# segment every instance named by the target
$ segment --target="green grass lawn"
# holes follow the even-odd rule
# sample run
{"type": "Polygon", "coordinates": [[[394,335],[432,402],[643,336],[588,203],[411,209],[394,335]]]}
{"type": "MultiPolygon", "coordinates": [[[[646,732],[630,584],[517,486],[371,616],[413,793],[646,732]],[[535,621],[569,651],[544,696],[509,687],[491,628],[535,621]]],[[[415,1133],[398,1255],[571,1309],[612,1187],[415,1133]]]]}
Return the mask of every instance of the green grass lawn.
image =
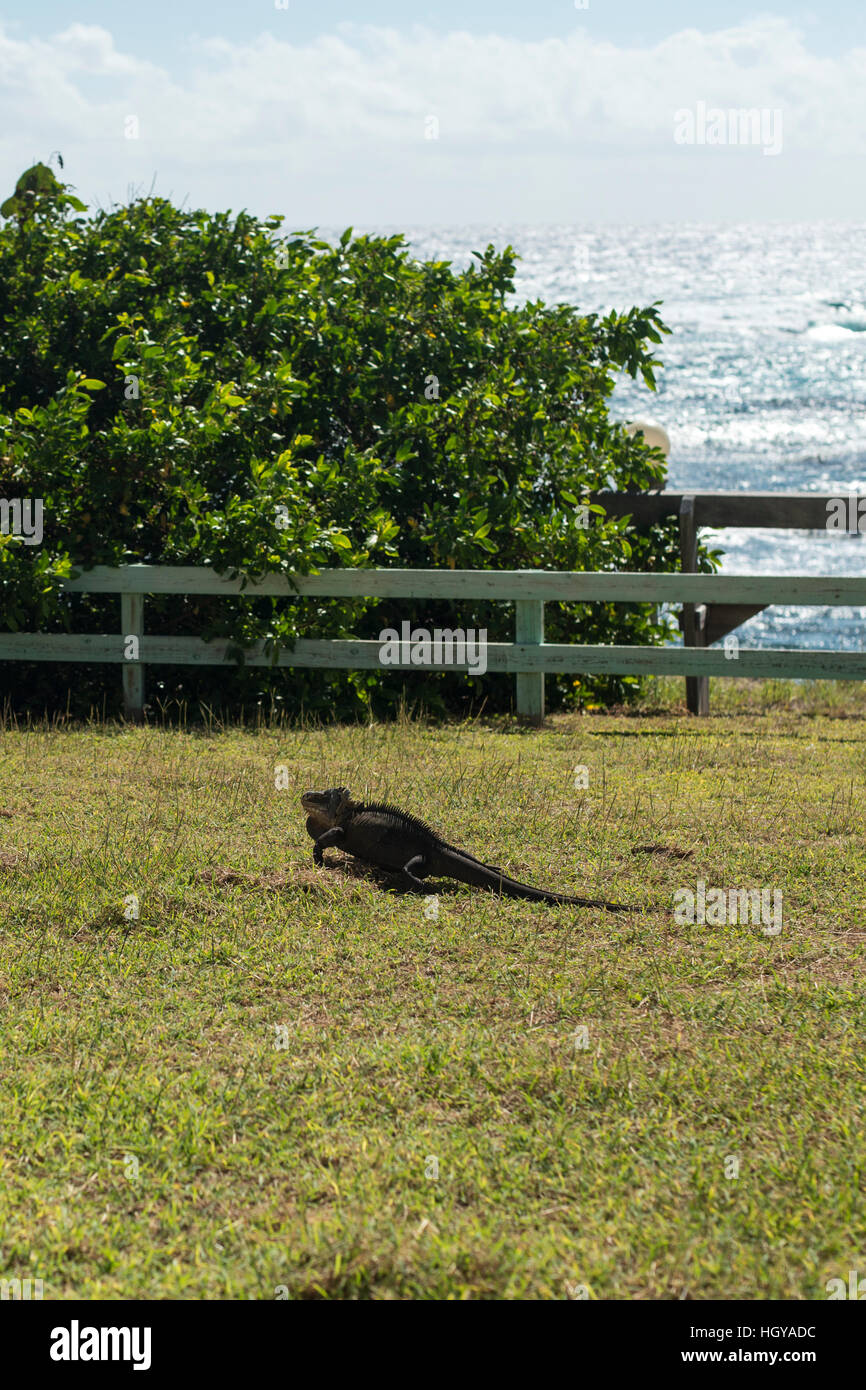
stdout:
{"type": "Polygon", "coordinates": [[[445,726],[408,721],[354,728],[5,727],[0,748],[0,1278],[42,1278],[46,1298],[404,1298],[825,1298],[826,1280],[866,1269],[864,1094],[866,699],[859,688],[715,683],[709,720],[682,713],[682,683],[656,683],[638,712],[555,717],[538,733],[505,721],[445,726]],[[330,869],[314,870],[298,794],[337,783],[420,814],[456,843],[538,885],[639,903],[635,916],[508,900],[447,883],[435,901],[405,894],[327,851],[330,869]],[[710,886],[781,890],[784,928],[676,923],[672,894],[702,879],[710,886]],[[123,917],[127,895],[138,895],[140,917],[123,917]]]}

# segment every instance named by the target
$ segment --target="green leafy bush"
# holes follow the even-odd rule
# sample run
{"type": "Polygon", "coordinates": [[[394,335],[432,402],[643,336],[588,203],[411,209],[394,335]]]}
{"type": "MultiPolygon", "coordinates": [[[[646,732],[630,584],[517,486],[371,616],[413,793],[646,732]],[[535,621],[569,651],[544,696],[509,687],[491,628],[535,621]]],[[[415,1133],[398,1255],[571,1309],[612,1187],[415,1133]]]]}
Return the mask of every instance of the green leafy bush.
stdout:
{"type": "MultiPolygon", "coordinates": [[[[181,210],[162,198],[145,198],[91,216],[45,166],[34,166],[4,205],[0,240],[0,497],[43,498],[46,531],[40,548],[0,535],[1,625],[8,629],[118,631],[118,599],[63,594],[59,581],[74,568],[126,563],[205,564],[247,575],[338,566],[669,570],[678,566],[676,532],[668,526],[637,531],[596,511],[588,528],[579,526],[579,500],[594,486],[647,489],[664,479],[664,459],[608,420],[608,403],[618,370],[654,383],[653,349],[666,331],[655,305],[601,318],[539,303],[511,307],[515,253],[487,247],[468,271],[412,259],[401,237],[343,236],[335,246],[308,232],[280,238],[280,219],[181,210]]],[[[491,640],[508,640],[514,629],[510,607],[480,603],[244,600],[165,597],[146,601],[146,631],[232,635],[241,643],[264,637],[285,646],[298,635],[372,637],[394,624],[487,627],[491,640]]],[[[346,715],[368,704],[384,711],[406,691],[443,710],[485,697],[489,707],[508,708],[514,690],[511,678],[375,673],[150,668],[149,696],[250,706],[262,701],[346,715]]],[[[659,642],[666,626],[648,606],[548,606],[548,641],[659,642]]],[[[105,668],[17,666],[0,670],[0,690],[31,706],[54,703],[69,684],[75,709],[118,696],[105,668]]],[[[553,702],[623,697],[636,682],[611,677],[577,686],[569,677],[548,678],[553,702]]]]}

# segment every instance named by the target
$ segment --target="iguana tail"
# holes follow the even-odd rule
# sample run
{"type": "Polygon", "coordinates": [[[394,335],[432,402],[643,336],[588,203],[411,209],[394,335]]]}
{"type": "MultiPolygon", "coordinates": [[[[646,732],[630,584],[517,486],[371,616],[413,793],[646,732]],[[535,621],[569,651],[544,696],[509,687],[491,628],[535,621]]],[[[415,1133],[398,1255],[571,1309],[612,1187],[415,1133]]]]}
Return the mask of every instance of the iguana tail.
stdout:
{"type": "Polygon", "coordinates": [[[451,850],[439,850],[436,857],[441,863],[433,868],[434,874],[441,864],[441,872],[460,881],[501,893],[506,896],[549,903],[601,908],[610,911],[621,911],[634,912],[639,910],[636,906],[568,895],[536,888],[509,877],[500,870],[451,850]]]}

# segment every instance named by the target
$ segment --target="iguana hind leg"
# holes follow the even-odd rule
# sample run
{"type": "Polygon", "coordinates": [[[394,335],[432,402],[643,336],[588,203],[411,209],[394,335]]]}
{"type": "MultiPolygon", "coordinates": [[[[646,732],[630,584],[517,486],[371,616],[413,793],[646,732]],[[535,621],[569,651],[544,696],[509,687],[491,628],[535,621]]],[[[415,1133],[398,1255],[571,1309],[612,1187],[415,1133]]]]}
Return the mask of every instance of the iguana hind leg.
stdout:
{"type": "Polygon", "coordinates": [[[333,845],[338,845],[345,835],[344,829],[338,826],[330,828],[315,840],[313,847],[313,854],[314,862],[317,867],[323,867],[323,849],[333,845]]]}
{"type": "Polygon", "coordinates": [[[403,866],[402,875],[404,883],[414,891],[419,892],[426,895],[429,891],[428,887],[422,880],[422,876],[427,874],[426,860],[423,855],[416,855],[403,866]]]}

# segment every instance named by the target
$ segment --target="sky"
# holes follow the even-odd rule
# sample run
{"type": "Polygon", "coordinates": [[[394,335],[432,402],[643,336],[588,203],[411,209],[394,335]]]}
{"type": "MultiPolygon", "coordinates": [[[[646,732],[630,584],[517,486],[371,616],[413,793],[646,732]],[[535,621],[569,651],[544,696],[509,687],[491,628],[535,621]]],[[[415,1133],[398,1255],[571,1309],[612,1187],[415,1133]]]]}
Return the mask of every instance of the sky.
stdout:
{"type": "Polygon", "coordinates": [[[105,206],[147,189],[193,206],[282,214],[291,228],[541,223],[866,220],[866,7],[861,0],[831,0],[822,7],[707,3],[695,0],[437,0],[436,4],[389,0],[242,0],[150,0],[141,5],[0,0],[0,198],[7,196],[23,168],[60,150],[66,177],[87,204],[105,206]]]}

